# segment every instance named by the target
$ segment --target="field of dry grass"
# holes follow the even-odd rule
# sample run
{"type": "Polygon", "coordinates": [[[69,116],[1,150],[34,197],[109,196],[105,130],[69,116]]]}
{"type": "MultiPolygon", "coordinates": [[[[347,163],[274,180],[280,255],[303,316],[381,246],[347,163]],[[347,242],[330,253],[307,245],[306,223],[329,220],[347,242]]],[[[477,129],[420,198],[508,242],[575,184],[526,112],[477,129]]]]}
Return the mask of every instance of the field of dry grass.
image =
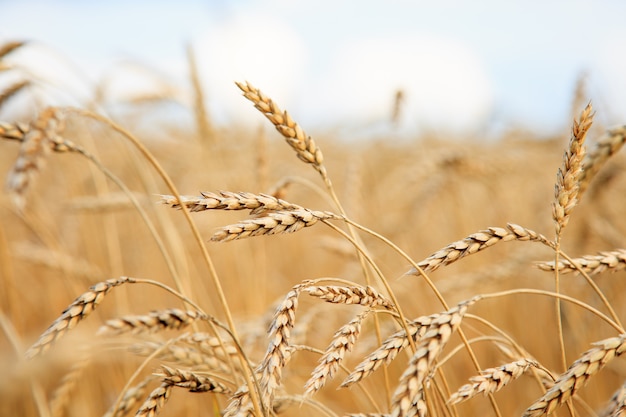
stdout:
{"type": "MultiPolygon", "coordinates": [[[[511,131],[495,142],[424,135],[407,142],[384,136],[363,142],[343,142],[313,126],[302,126],[261,90],[245,82],[234,85],[250,103],[249,118],[259,121],[259,130],[214,126],[203,107],[196,73],[188,84],[198,100],[188,108],[195,124],[163,127],[155,116],[148,132],[134,117],[116,119],[106,114],[97,101],[73,108],[42,102],[21,120],[0,120],[0,164],[7,185],[0,197],[0,358],[4,376],[0,382],[0,415],[33,416],[196,416],[338,416],[355,415],[430,416],[529,415],[619,416],[626,411],[626,365],[617,357],[626,350],[625,319],[626,220],[625,127],[599,126],[587,98],[575,103],[574,119],[558,138],[511,131]]],[[[19,94],[30,94],[38,80],[26,80],[0,92],[0,111],[19,94]]],[[[149,117],[151,107],[136,101],[132,114],[149,117]]],[[[15,49],[0,45],[0,66],[15,49]]]]}

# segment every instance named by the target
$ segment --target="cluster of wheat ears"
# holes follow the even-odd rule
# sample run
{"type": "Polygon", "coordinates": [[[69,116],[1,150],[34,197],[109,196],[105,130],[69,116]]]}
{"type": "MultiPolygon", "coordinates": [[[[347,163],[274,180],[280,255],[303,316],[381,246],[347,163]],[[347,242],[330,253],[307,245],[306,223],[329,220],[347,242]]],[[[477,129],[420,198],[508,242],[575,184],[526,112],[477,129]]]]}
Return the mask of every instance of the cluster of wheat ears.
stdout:
{"type": "MultiPolygon", "coordinates": [[[[57,273],[85,275],[65,288],[91,281],[91,286],[75,298],[32,344],[28,339],[41,318],[28,326],[15,317],[35,308],[27,297],[35,291],[15,279],[29,270],[9,271],[16,258],[46,258],[33,247],[0,245],[5,289],[0,325],[13,354],[3,351],[7,372],[22,389],[12,392],[4,381],[1,389],[33,407],[6,400],[4,411],[52,416],[72,415],[141,416],[168,415],[168,405],[189,392],[203,395],[193,406],[177,403],[172,414],[222,416],[320,415],[332,416],[414,416],[507,415],[540,416],[544,414],[626,416],[626,384],[617,389],[612,381],[587,398],[583,394],[589,381],[606,366],[612,369],[611,381],[626,380],[615,359],[626,350],[626,333],[620,318],[623,301],[618,289],[597,278],[626,268],[626,249],[618,248],[574,258],[561,249],[568,241],[562,238],[579,200],[598,197],[590,185],[626,139],[626,126],[605,130],[588,152],[584,144],[595,114],[590,103],[576,116],[560,167],[554,167],[556,176],[552,209],[553,239],[520,224],[507,223],[468,234],[418,261],[396,242],[356,221],[342,203],[319,144],[279,105],[248,82],[235,83],[245,97],[273,125],[299,159],[313,168],[323,187],[314,185],[315,178],[300,182],[312,190],[307,197],[322,195],[323,211],[287,200],[286,184],[297,181],[291,176],[269,191],[208,191],[186,196],[147,146],[127,129],[93,109],[47,106],[30,122],[0,122],[0,137],[19,150],[8,173],[6,196],[14,216],[41,235],[47,234],[33,215],[35,178],[39,183],[50,153],[76,153],[122,192],[114,199],[82,200],[84,211],[95,205],[104,219],[119,205],[135,214],[130,222],[145,230],[168,280],[123,275],[95,282],[93,269],[57,252],[53,257],[57,273]],[[327,229],[330,237],[302,241],[310,246],[321,245],[341,260],[328,263],[344,270],[352,278],[325,276],[289,276],[287,280],[263,281],[272,291],[250,284],[228,284],[229,274],[248,262],[252,282],[271,269],[271,253],[263,241],[311,227],[327,229]],[[88,131],[101,130],[127,144],[163,183],[159,198],[188,232],[184,240],[173,243],[161,217],[167,209],[133,190],[90,149],[83,130],[69,126],[83,123],[88,131]],[[499,262],[479,263],[472,279],[457,268],[447,280],[431,280],[432,273],[502,242],[534,242],[554,255],[548,260],[522,258],[505,266],[507,276],[515,276],[512,286],[488,292],[499,262]],[[154,288],[179,302],[176,306],[109,319],[94,333],[62,343],[89,323],[88,316],[128,287],[154,288]],[[210,211],[247,211],[249,216],[214,230],[209,242],[197,222],[210,211]],[[267,321],[241,318],[236,299],[248,288],[272,314],[267,321]],[[99,379],[98,392],[104,397],[91,408],[80,402],[81,386],[99,379]],[[97,361],[111,351],[136,359],[124,362],[113,375],[97,361]],[[498,319],[505,315],[528,321],[524,337],[498,319]],[[212,251],[258,237],[218,262],[212,251]],[[516,303],[518,298],[551,300],[533,320],[533,303],[516,303]],[[547,284],[532,286],[524,278],[532,273],[548,277],[547,284]],[[47,381],[69,362],[71,367],[59,381],[47,381]],[[259,293],[285,293],[276,305],[259,293]],[[197,260],[192,268],[182,262],[188,250],[197,260]],[[573,287],[561,281],[564,275],[580,278],[573,287]],[[581,338],[589,347],[585,353],[577,352],[581,338]],[[208,303],[196,283],[212,294],[208,303]],[[405,268],[404,274],[390,275],[395,268],[405,268]],[[599,332],[607,337],[585,340],[599,332]],[[333,327],[329,341],[324,327],[333,327]],[[326,306],[315,300],[345,307],[326,306]]],[[[419,238],[423,248],[431,241],[426,230],[413,230],[405,204],[391,197],[382,202],[383,219],[402,209],[401,227],[419,238]]],[[[279,254],[297,264],[312,255],[319,264],[326,262],[318,252],[289,248],[291,236],[282,238],[279,254]]],[[[440,166],[462,173],[454,181],[463,181],[473,157],[446,156],[440,166]]],[[[3,93],[0,104],[29,84],[22,82],[3,93]]],[[[185,170],[212,172],[212,164],[187,164],[185,170]]],[[[17,43],[2,47],[0,60],[22,45],[17,43]]],[[[227,159],[233,173],[252,168],[227,159]]],[[[121,303],[132,310],[146,305],[149,300],[121,303]]],[[[199,117],[199,131],[208,133],[209,123],[199,117]]],[[[406,206],[428,205],[423,195],[406,206]]],[[[372,192],[365,200],[394,191],[389,189],[372,192]]],[[[421,178],[417,166],[403,173],[421,178]]],[[[358,209],[361,218],[368,209],[368,203],[358,209]]],[[[43,209],[60,202],[46,199],[43,209]]],[[[0,238],[10,229],[7,223],[0,230],[0,238]]],[[[359,144],[349,143],[348,157],[359,144]]],[[[133,247],[149,246],[143,241],[135,241],[133,247]]],[[[81,238],[99,240],[92,233],[81,238]]]]}

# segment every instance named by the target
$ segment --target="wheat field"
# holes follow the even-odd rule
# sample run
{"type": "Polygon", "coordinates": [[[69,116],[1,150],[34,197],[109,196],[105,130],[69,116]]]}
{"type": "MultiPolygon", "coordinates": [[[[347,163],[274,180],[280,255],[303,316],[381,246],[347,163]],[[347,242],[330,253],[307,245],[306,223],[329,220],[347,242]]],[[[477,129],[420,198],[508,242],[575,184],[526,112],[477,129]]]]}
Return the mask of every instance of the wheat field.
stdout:
{"type": "MultiPolygon", "coordinates": [[[[558,137],[543,137],[529,130],[508,130],[496,141],[425,134],[408,141],[387,137],[345,142],[313,126],[303,126],[253,80],[233,80],[233,92],[250,103],[247,117],[258,122],[258,129],[216,126],[206,109],[198,73],[190,54],[189,103],[179,102],[193,116],[191,124],[161,125],[152,105],[177,97],[138,98],[122,104],[133,109],[128,117],[107,115],[101,93],[85,105],[69,107],[38,100],[20,120],[0,120],[0,161],[6,186],[0,197],[0,359],[4,376],[0,382],[0,415],[5,416],[428,416],[538,416],[546,414],[581,416],[626,416],[626,367],[619,357],[626,349],[625,308],[626,230],[626,158],[620,150],[626,138],[626,126],[602,126],[582,86],[573,86],[572,117],[558,137]]],[[[20,94],[36,96],[39,80],[27,78],[0,92],[0,109],[11,107],[20,94]]],[[[19,42],[0,45],[0,63],[14,51],[28,46],[19,42]]]]}

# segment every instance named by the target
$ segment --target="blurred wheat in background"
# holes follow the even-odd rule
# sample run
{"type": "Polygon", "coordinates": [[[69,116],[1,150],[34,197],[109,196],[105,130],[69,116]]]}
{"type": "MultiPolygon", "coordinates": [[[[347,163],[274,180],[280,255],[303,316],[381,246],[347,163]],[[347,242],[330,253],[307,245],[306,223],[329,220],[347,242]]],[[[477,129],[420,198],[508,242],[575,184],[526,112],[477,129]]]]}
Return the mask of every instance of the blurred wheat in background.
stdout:
{"type": "MultiPolygon", "coordinates": [[[[301,123],[254,80],[232,80],[232,93],[249,104],[243,117],[260,122],[256,128],[217,125],[207,110],[194,50],[187,49],[189,101],[181,99],[177,88],[160,83],[151,94],[110,103],[106,83],[99,84],[91,99],[73,106],[59,105],[41,92],[47,81],[26,72],[0,90],[0,110],[30,102],[13,119],[0,121],[0,159],[6,186],[0,198],[0,362],[5,376],[0,383],[0,415],[31,416],[274,416],[415,416],[540,415],[619,416],[626,410],[626,367],[618,357],[626,350],[625,308],[626,230],[626,159],[620,150],[626,139],[626,126],[601,126],[582,79],[573,87],[571,128],[552,138],[510,129],[491,142],[472,136],[462,141],[426,131],[406,141],[393,136],[393,125],[403,116],[404,90],[390,90],[388,133],[360,141],[346,141],[301,123]],[[162,118],[173,105],[191,117],[162,118]]],[[[0,77],[20,69],[9,57],[30,44],[11,41],[0,46],[0,77]]]]}

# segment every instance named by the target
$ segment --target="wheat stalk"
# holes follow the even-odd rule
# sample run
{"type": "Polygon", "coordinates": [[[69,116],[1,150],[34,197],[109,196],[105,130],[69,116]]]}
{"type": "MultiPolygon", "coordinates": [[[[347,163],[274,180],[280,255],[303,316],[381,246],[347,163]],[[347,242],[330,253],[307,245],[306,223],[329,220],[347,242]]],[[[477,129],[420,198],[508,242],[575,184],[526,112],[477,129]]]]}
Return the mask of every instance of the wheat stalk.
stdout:
{"type": "Polygon", "coordinates": [[[430,378],[435,362],[452,335],[458,328],[469,306],[481,299],[480,295],[460,303],[458,305],[433,319],[425,333],[420,340],[407,368],[402,375],[392,400],[392,411],[390,415],[400,417],[414,415],[416,411],[419,416],[425,416],[427,412],[427,407],[424,397],[424,385],[430,378]]]}
{"type": "Polygon", "coordinates": [[[108,292],[113,288],[122,284],[135,282],[135,280],[129,277],[123,277],[116,279],[112,279],[98,283],[93,286],[86,292],[81,295],[74,300],[26,352],[26,357],[30,359],[46,351],[69,330],[75,327],[78,323],[89,315],[100,303],[108,292]]]}
{"type": "Polygon", "coordinates": [[[529,407],[524,413],[524,417],[536,417],[553,412],[557,406],[565,402],[584,386],[589,378],[601,370],[610,361],[626,351],[626,333],[619,336],[610,338],[594,343],[595,347],[586,352],[570,366],[566,372],[559,376],[552,387],[538,400],[529,407]]]}
{"type": "Polygon", "coordinates": [[[370,312],[370,310],[366,310],[348,323],[340,328],[334,335],[332,340],[325,352],[319,361],[319,365],[314,370],[310,378],[305,384],[305,396],[311,396],[324,386],[327,380],[333,378],[338,369],[346,353],[352,350],[361,331],[361,324],[370,312]]]}
{"type": "Polygon", "coordinates": [[[524,358],[495,368],[484,369],[479,375],[470,378],[471,383],[463,386],[448,399],[449,404],[456,404],[467,400],[481,393],[486,396],[486,395],[497,392],[512,381],[520,377],[532,367],[540,367],[536,360],[524,358]]]}
{"type": "MultiPolygon", "coordinates": [[[[451,243],[428,257],[417,264],[423,272],[430,272],[435,270],[442,266],[448,265],[466,256],[476,253],[494,245],[499,242],[505,242],[514,240],[521,241],[531,241],[540,242],[552,247],[553,245],[549,240],[542,235],[531,230],[515,224],[509,223],[506,228],[494,227],[490,227],[486,230],[479,231],[461,240],[451,243]]],[[[406,274],[413,275],[419,275],[417,269],[413,268],[406,274]]]]}
{"type": "Polygon", "coordinates": [[[327,211],[316,211],[304,208],[287,211],[277,211],[267,213],[262,217],[244,220],[236,224],[225,226],[211,237],[211,240],[217,242],[225,242],[255,236],[293,233],[303,228],[312,226],[321,220],[342,219],[343,217],[327,211]]]}
{"type": "Polygon", "coordinates": [[[136,334],[161,331],[164,330],[178,330],[188,326],[198,319],[208,319],[208,317],[196,311],[175,309],[166,309],[168,310],[155,311],[145,315],[135,315],[109,320],[98,330],[97,334],[107,336],[127,333],[136,334]]]}
{"type": "MultiPolygon", "coordinates": [[[[614,251],[599,252],[599,255],[586,255],[581,258],[572,259],[572,262],[565,260],[559,260],[557,269],[561,273],[570,273],[579,272],[578,268],[590,275],[596,275],[608,271],[615,272],[626,268],[626,249],[618,249],[614,251]]],[[[555,261],[541,262],[536,264],[537,267],[545,271],[555,271],[555,261]]]]}

